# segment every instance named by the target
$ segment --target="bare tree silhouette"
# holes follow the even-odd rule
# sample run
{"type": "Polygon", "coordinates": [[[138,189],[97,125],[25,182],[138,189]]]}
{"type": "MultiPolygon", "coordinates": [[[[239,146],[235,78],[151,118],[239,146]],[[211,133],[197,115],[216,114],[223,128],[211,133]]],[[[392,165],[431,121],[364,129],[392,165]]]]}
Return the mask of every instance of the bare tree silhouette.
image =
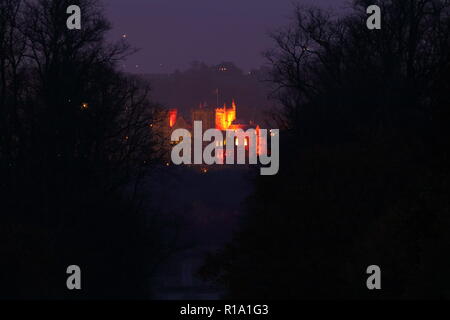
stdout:
{"type": "Polygon", "coordinates": [[[450,263],[445,253],[450,248],[448,204],[443,194],[448,194],[448,128],[443,124],[448,122],[448,74],[450,58],[450,7],[447,1],[416,0],[402,1],[381,0],[377,1],[354,1],[351,12],[342,17],[314,8],[295,7],[293,24],[273,34],[275,46],[267,55],[272,68],[271,79],[274,85],[274,96],[284,105],[278,116],[282,128],[280,173],[276,176],[257,178],[255,194],[248,200],[248,216],[236,238],[221,254],[210,257],[203,270],[203,275],[228,286],[230,296],[236,298],[395,298],[449,297],[448,286],[450,278],[445,275],[450,263]],[[380,264],[383,274],[383,291],[371,293],[365,286],[365,269],[372,264],[380,264]],[[372,31],[365,27],[367,5],[376,3],[382,8],[382,29],[372,31]]]}

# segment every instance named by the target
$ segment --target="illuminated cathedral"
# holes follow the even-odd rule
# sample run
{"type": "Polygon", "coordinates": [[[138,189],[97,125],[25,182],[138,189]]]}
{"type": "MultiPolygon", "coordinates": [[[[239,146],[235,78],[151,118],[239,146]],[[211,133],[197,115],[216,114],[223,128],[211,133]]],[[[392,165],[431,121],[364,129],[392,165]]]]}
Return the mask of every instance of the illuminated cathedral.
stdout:
{"type": "MultiPolygon", "coordinates": [[[[234,100],[233,100],[230,108],[225,103],[223,107],[212,109],[207,107],[206,103],[201,103],[198,108],[191,111],[191,124],[187,127],[185,126],[182,128],[191,129],[194,121],[202,121],[204,130],[213,128],[224,131],[229,130],[244,129],[249,128],[249,125],[236,123],[237,115],[237,106],[234,100]]],[[[179,114],[177,109],[170,109],[168,112],[168,121],[169,127],[173,129],[180,128],[179,121],[183,122],[183,126],[187,124],[179,114]]]]}
{"type": "MultiPolygon", "coordinates": [[[[260,141],[260,127],[257,125],[245,124],[237,120],[237,105],[233,99],[230,108],[225,103],[223,107],[212,108],[208,107],[206,103],[202,103],[196,108],[191,111],[191,118],[189,122],[185,120],[178,110],[179,109],[173,108],[162,112],[162,122],[158,125],[152,127],[161,133],[160,135],[163,139],[163,145],[169,147],[175,143],[170,140],[171,134],[175,129],[183,129],[192,130],[194,121],[201,121],[203,131],[214,128],[222,131],[231,130],[240,130],[255,129],[257,138],[256,151],[258,155],[266,151],[266,145],[260,141]]],[[[248,151],[249,143],[248,139],[244,140],[245,149],[248,151]]],[[[226,142],[225,140],[221,142],[217,142],[219,146],[225,146],[226,142]]],[[[239,143],[236,138],[235,144],[237,147],[239,143]]],[[[225,154],[221,155],[219,154],[216,156],[221,157],[226,156],[225,154]]]]}

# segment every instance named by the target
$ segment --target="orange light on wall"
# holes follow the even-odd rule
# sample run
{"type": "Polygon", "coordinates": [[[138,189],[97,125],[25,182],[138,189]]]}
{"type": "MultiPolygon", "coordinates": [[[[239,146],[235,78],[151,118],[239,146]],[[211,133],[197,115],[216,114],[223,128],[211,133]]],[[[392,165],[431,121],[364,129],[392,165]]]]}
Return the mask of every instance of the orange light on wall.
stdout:
{"type": "Polygon", "coordinates": [[[257,125],[256,129],[257,147],[257,155],[266,155],[267,153],[267,145],[265,140],[261,138],[261,133],[259,125],[257,125]]]}
{"type": "Polygon", "coordinates": [[[236,105],[234,101],[234,99],[232,103],[232,108],[227,108],[226,103],[223,108],[217,108],[216,111],[216,129],[223,130],[227,130],[232,124],[236,119],[236,105]]]}
{"type": "Polygon", "coordinates": [[[177,118],[177,109],[172,109],[170,110],[169,111],[169,125],[171,128],[175,125],[177,118]]]}
{"type": "Polygon", "coordinates": [[[216,129],[223,130],[227,130],[225,118],[226,107],[223,108],[217,108],[215,111],[215,119],[216,129]]]}

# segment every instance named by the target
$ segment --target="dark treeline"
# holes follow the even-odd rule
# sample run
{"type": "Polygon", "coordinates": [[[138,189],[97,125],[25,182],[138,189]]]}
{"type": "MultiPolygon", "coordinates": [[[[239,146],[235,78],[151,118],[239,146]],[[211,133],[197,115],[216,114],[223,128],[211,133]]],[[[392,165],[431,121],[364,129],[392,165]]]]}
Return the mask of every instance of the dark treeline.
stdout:
{"type": "Polygon", "coordinates": [[[103,39],[110,26],[103,16],[98,1],[88,0],[71,1],[61,0],[0,0],[0,258],[0,298],[117,298],[148,297],[148,271],[153,262],[147,257],[157,256],[154,246],[156,234],[143,217],[143,199],[137,197],[139,183],[154,163],[152,135],[148,125],[152,123],[155,106],[149,102],[147,85],[117,71],[116,63],[130,53],[127,43],[108,44],[103,39]],[[73,264],[82,267],[82,293],[70,292],[66,287],[66,268],[73,264]],[[73,4],[79,5],[82,13],[82,29],[70,31],[66,26],[66,8],[73,4]]]}
{"type": "Polygon", "coordinates": [[[354,1],[351,11],[344,16],[338,16],[313,8],[296,7],[294,23],[272,34],[276,47],[266,55],[272,67],[271,80],[275,86],[274,95],[284,106],[276,115],[282,129],[281,138],[280,172],[277,176],[256,178],[256,190],[247,202],[248,212],[241,230],[222,253],[210,257],[201,274],[228,287],[231,298],[450,298],[450,258],[449,165],[450,47],[450,6],[446,0],[370,1],[354,1]],[[371,264],[380,265],[382,273],[382,290],[369,291],[366,287],[366,268],[371,264]],[[373,31],[366,28],[366,7],[377,3],[382,9],[382,29],[373,31]]]}

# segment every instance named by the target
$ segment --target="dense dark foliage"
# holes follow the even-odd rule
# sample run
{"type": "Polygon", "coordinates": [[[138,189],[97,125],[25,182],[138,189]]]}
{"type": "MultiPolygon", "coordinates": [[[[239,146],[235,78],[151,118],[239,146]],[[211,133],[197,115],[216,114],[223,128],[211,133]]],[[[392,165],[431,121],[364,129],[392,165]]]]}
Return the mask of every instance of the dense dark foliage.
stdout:
{"type": "Polygon", "coordinates": [[[112,45],[105,43],[104,38],[109,26],[97,1],[40,0],[36,1],[0,0],[0,235],[0,298],[117,298],[148,297],[148,275],[151,253],[149,244],[156,236],[143,218],[142,200],[136,197],[138,184],[152,166],[152,138],[149,125],[152,121],[154,107],[149,101],[146,85],[117,71],[115,63],[131,52],[125,42],[112,45]],[[71,264],[80,265],[83,277],[81,294],[66,289],[66,268],[71,264]],[[67,7],[73,4],[80,5],[82,13],[82,30],[70,30],[66,27],[67,7]]]}
{"type": "Polygon", "coordinates": [[[351,11],[341,18],[317,9],[298,7],[295,12],[295,23],[273,34],[276,47],[267,56],[272,66],[271,80],[276,86],[275,96],[284,106],[276,115],[282,128],[281,141],[280,171],[277,176],[256,178],[256,193],[247,201],[248,211],[245,222],[233,242],[218,255],[211,256],[202,271],[203,276],[227,285],[231,298],[449,298],[450,239],[449,178],[450,34],[450,8],[448,1],[430,0],[380,1],[355,1],[351,11]],[[366,267],[373,264],[380,265],[382,272],[382,291],[369,291],[366,287],[366,267]],[[366,7],[377,3],[382,9],[382,30],[366,29],[366,7]]]}

